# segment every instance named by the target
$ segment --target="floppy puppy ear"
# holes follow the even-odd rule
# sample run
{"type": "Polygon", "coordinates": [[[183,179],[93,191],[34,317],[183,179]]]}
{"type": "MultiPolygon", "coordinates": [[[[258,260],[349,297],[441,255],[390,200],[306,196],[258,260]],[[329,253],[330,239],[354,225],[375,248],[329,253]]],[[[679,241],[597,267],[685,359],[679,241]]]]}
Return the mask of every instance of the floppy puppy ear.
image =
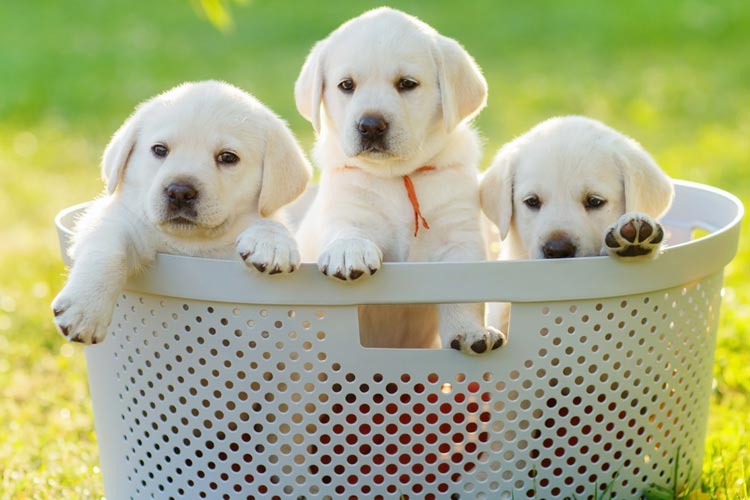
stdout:
{"type": "Polygon", "coordinates": [[[259,212],[262,217],[268,217],[282,207],[297,198],[305,189],[311,177],[312,170],[299,145],[286,124],[279,119],[274,118],[275,125],[271,126],[267,136],[262,168],[261,188],[259,198],[259,212]]]}
{"type": "Polygon", "coordinates": [[[112,194],[116,189],[123,177],[126,167],[135,145],[136,140],[137,122],[140,114],[137,109],[120,127],[114,134],[104,151],[102,159],[101,177],[105,183],[108,194],[112,194]]]}
{"type": "Polygon", "coordinates": [[[315,44],[305,61],[295,83],[295,99],[298,112],[306,119],[311,122],[316,133],[320,131],[320,108],[322,101],[322,96],[324,83],[323,78],[323,56],[325,44],[325,39],[315,44]]]}
{"type": "Polygon", "coordinates": [[[615,159],[621,170],[623,178],[626,212],[642,212],[656,218],[664,214],[671,204],[674,194],[674,189],[672,181],[661,169],[650,155],[635,141],[629,138],[624,138],[622,149],[615,155],[615,159]]]}
{"type": "Polygon", "coordinates": [[[474,116],[485,106],[487,97],[487,83],[474,59],[469,55],[461,45],[454,40],[443,36],[438,36],[436,42],[436,59],[438,70],[438,81],[441,94],[444,129],[449,133],[462,122],[474,116]]]}
{"type": "Polygon", "coordinates": [[[501,239],[505,239],[509,231],[513,213],[513,183],[516,160],[515,150],[506,146],[500,149],[492,164],[484,174],[480,184],[480,200],[483,211],[491,221],[497,225],[499,230],[501,239]]]}

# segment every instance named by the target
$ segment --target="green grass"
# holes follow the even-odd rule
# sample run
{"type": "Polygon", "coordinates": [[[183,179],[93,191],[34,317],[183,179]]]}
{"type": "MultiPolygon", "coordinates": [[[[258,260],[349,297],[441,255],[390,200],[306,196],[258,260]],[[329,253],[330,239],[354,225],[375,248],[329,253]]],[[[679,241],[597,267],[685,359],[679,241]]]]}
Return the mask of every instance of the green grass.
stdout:
{"type": "MultiPolygon", "coordinates": [[[[305,3],[279,0],[255,0],[243,6],[231,5],[235,29],[225,34],[198,16],[189,1],[104,0],[0,2],[0,343],[0,498],[99,498],[102,494],[82,350],[64,343],[52,328],[49,302],[62,283],[64,272],[51,222],[60,208],[94,197],[101,189],[97,161],[109,137],[136,103],[183,80],[222,78],[249,90],[287,120],[308,150],[312,143],[311,127],[295,112],[292,93],[293,82],[311,44],[346,19],[378,4],[362,1],[305,3]]],[[[459,5],[453,0],[424,2],[391,1],[461,41],[483,67],[491,89],[489,105],[476,122],[485,137],[485,165],[498,146],[548,116],[571,113],[589,114],[639,139],[671,176],[709,183],[750,200],[750,59],[746,54],[750,41],[750,11],[745,0],[683,2],[643,0],[613,3],[588,0],[521,2],[476,1],[459,5]]],[[[740,252],[727,270],[702,486],[708,498],[747,499],[750,410],[750,246],[745,222],[740,252]]]]}

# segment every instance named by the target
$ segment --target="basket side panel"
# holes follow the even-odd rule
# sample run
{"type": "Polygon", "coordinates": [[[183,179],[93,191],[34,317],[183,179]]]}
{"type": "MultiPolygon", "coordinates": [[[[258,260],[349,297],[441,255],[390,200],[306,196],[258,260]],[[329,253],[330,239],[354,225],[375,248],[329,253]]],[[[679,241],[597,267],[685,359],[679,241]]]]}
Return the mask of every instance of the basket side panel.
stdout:
{"type": "Polygon", "coordinates": [[[211,303],[127,293],[120,300],[108,340],[88,351],[93,400],[107,498],[323,498],[327,497],[496,498],[584,498],[610,486],[615,498],[632,498],[651,484],[670,485],[674,464],[679,460],[679,483],[700,475],[722,275],[662,292],[597,301],[514,305],[509,345],[488,357],[470,358],[451,350],[407,350],[363,349],[356,343],[356,307],[288,307],[211,303]]]}
{"type": "Polygon", "coordinates": [[[327,345],[332,334],[345,346],[358,343],[340,332],[357,332],[356,307],[288,307],[215,304],[125,292],[118,301],[107,341],[86,349],[105,488],[108,498],[214,498],[220,494],[236,495],[249,489],[262,496],[268,487],[254,485],[254,477],[269,474],[279,465],[278,457],[291,458],[286,446],[280,451],[278,441],[283,434],[296,441],[313,429],[300,430],[300,422],[313,416],[326,397],[314,393],[314,383],[320,383],[324,373],[332,371],[327,345]],[[290,423],[298,430],[290,435],[290,423]]]}
{"type": "Polygon", "coordinates": [[[722,274],[661,292],[595,301],[514,306],[511,330],[517,343],[519,332],[538,346],[533,375],[526,375],[534,388],[536,412],[529,428],[522,433],[528,443],[527,462],[521,474],[535,478],[536,491],[532,493],[527,482],[523,485],[524,493],[534,498],[588,497],[594,494],[593,488],[612,493],[614,498],[636,498],[648,487],[659,486],[672,489],[676,468],[678,486],[697,481],[701,474],[722,283],[722,274]]]}

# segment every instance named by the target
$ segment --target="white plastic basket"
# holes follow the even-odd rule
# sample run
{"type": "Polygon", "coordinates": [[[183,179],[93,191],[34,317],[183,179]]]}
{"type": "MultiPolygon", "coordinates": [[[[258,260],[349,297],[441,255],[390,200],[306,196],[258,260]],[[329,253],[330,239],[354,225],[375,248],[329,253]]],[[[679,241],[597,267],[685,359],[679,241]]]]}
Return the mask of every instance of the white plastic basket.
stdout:
{"type": "MultiPolygon", "coordinates": [[[[340,284],[322,276],[314,265],[304,265],[295,275],[266,277],[247,271],[240,262],[160,255],[150,271],[129,283],[118,304],[106,343],[85,348],[106,495],[109,500],[155,498],[544,498],[589,497],[608,488],[614,498],[634,498],[652,483],[672,488],[675,468],[679,485],[700,478],[724,267],[735,255],[743,206],[735,197],[707,186],[678,182],[673,207],[663,220],[670,234],[670,248],[655,261],[629,264],[602,257],[555,261],[388,264],[373,278],[356,285],[340,284]],[[452,350],[365,349],[359,343],[356,304],[501,301],[513,301],[510,344],[484,358],[469,357],[452,350]],[[689,242],[696,227],[711,234],[689,242]]],[[[61,213],[56,220],[64,249],[79,205],[61,213]]]]}

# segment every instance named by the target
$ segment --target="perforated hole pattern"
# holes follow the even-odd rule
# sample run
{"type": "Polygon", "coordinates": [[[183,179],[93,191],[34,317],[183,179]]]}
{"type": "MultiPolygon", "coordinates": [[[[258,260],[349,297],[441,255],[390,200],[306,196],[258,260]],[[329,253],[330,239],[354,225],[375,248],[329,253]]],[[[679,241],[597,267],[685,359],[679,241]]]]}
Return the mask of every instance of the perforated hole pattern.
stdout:
{"type": "Polygon", "coordinates": [[[124,475],[128,489],[123,498],[511,498],[586,498],[610,486],[613,498],[632,498],[652,483],[671,486],[675,460],[680,460],[678,483],[699,476],[707,415],[716,325],[720,300],[721,274],[700,282],[662,292],[606,300],[513,305],[513,344],[527,354],[479,361],[455,353],[378,351],[341,352],[331,337],[326,308],[215,304],[125,293],[119,302],[108,342],[116,382],[108,401],[94,401],[95,412],[115,405],[121,436],[99,436],[101,447],[115,441],[125,450],[122,470],[104,470],[104,475],[124,475]],[[452,362],[411,364],[410,359],[433,354],[452,362]]]}

